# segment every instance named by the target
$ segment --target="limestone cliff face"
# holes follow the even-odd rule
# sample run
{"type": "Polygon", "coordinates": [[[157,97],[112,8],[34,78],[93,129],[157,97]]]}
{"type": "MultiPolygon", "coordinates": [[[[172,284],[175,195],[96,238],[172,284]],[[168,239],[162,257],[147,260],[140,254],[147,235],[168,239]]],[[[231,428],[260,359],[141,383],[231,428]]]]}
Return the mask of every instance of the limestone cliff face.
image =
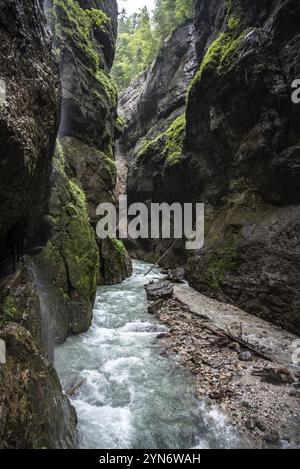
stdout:
{"type": "MultiPolygon", "coordinates": [[[[120,111],[126,122],[125,130],[121,138],[121,143],[126,153],[129,168],[128,173],[127,188],[129,203],[140,201],[156,201],[179,200],[184,178],[189,176],[184,172],[180,155],[185,133],[185,113],[187,90],[197,68],[195,45],[195,30],[191,22],[178,28],[165,43],[153,65],[133,82],[120,100],[120,111]]],[[[166,249],[170,245],[170,241],[164,242],[141,242],[136,243],[130,242],[129,247],[133,256],[151,261],[156,260],[166,249]]],[[[182,246],[178,246],[168,258],[168,262],[176,266],[178,262],[183,262],[182,246]]]]}
{"type": "Polygon", "coordinates": [[[77,422],[76,412],[63,392],[56,372],[53,366],[45,357],[46,351],[46,343],[44,339],[39,299],[33,279],[28,272],[28,266],[22,265],[18,274],[10,283],[9,289],[2,293],[0,312],[0,339],[6,343],[6,363],[0,365],[0,447],[18,449],[40,449],[44,448],[59,449],[73,448],[77,446],[76,426],[77,422]]]}
{"type": "Polygon", "coordinates": [[[48,347],[44,338],[45,333],[39,300],[30,270],[29,261],[21,262],[23,255],[39,252],[49,236],[49,224],[43,220],[46,215],[50,190],[51,163],[59,121],[60,91],[58,67],[52,53],[44,15],[37,0],[7,1],[0,2],[0,51],[2,60],[0,66],[0,201],[0,340],[6,343],[6,364],[0,364],[0,448],[73,448],[76,444],[76,415],[68,400],[63,393],[55,370],[45,358],[48,354],[48,347]]]}
{"type": "Polygon", "coordinates": [[[114,154],[115,134],[118,130],[117,117],[117,90],[109,75],[114,56],[117,27],[117,3],[113,1],[69,1],[54,0],[51,7],[54,12],[52,27],[55,46],[60,58],[62,89],[62,115],[57,148],[57,156],[52,178],[53,187],[50,208],[50,221],[53,228],[52,235],[47,247],[35,262],[39,277],[48,291],[47,304],[54,319],[54,329],[56,341],[61,342],[70,334],[75,334],[86,331],[91,324],[93,304],[98,284],[120,282],[131,273],[131,264],[125,249],[119,261],[120,253],[112,242],[96,240],[96,208],[102,202],[113,202],[116,177],[114,154]]]}
{"type": "Polygon", "coordinates": [[[0,179],[0,275],[3,279],[14,270],[14,258],[16,254],[28,253],[34,248],[44,243],[48,229],[42,218],[46,214],[50,187],[51,162],[59,121],[60,90],[58,68],[51,52],[50,41],[45,28],[45,19],[42,15],[38,2],[20,1],[2,1],[0,7],[0,21],[1,31],[0,52],[2,59],[0,65],[0,160],[1,166],[0,179]]]}
{"type": "Polygon", "coordinates": [[[300,333],[299,313],[299,244],[300,240],[299,223],[300,180],[299,151],[300,107],[291,103],[292,81],[300,75],[299,59],[300,43],[299,19],[300,15],[299,2],[291,0],[283,1],[250,1],[212,2],[197,0],[196,7],[197,48],[200,62],[199,70],[191,86],[187,110],[187,135],[184,152],[188,155],[191,178],[186,190],[207,204],[206,242],[205,250],[189,258],[188,279],[197,289],[232,302],[254,313],[300,333]]]}
{"type": "MultiPolygon", "coordinates": [[[[300,333],[299,310],[299,202],[300,192],[299,139],[300,107],[292,103],[292,82],[300,76],[299,63],[300,37],[299,24],[300,6],[296,0],[250,0],[195,0],[196,47],[198,70],[189,87],[186,112],[169,127],[160,134],[149,134],[149,110],[153,104],[158,116],[169,96],[160,95],[155,87],[155,75],[145,81],[153,83],[143,107],[140,103],[146,95],[142,88],[140,97],[131,100],[132,90],[128,89],[127,101],[138,117],[130,114],[124,140],[128,137],[134,150],[129,170],[128,187],[130,199],[142,201],[153,200],[159,201],[202,202],[206,203],[206,240],[204,249],[199,252],[185,253],[181,251],[166,259],[169,264],[182,260],[187,262],[187,276],[192,286],[204,293],[236,304],[255,314],[300,333]],[[139,113],[140,107],[144,110],[145,120],[139,113]]],[[[141,257],[148,250],[153,252],[153,243],[147,243],[137,252],[141,257]]],[[[157,65],[163,77],[163,67],[158,58],[157,65]]],[[[171,85],[165,88],[166,93],[173,89],[171,85]]],[[[171,84],[171,77],[166,74],[166,80],[171,84]]]]}

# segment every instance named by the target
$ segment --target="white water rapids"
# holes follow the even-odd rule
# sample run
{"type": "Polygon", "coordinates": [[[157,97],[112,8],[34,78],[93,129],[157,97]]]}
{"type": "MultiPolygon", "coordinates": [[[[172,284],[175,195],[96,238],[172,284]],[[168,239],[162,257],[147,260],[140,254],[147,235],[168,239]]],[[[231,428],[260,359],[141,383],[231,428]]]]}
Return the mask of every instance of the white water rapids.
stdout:
{"type": "Polygon", "coordinates": [[[195,398],[196,388],[195,378],[177,366],[176,361],[164,354],[157,340],[157,335],[166,330],[147,311],[147,304],[144,284],[161,276],[156,269],[145,279],[144,275],[149,269],[149,265],[135,260],[133,276],[120,285],[99,287],[95,304],[93,324],[90,330],[82,335],[69,338],[64,345],[57,347],[55,361],[64,389],[68,389],[78,383],[82,383],[72,398],[72,402],[77,411],[79,421],[78,428],[81,448],[109,449],[179,449],[202,448],[235,448],[240,446],[240,440],[221,413],[215,408],[209,407],[206,403],[195,398]]]}

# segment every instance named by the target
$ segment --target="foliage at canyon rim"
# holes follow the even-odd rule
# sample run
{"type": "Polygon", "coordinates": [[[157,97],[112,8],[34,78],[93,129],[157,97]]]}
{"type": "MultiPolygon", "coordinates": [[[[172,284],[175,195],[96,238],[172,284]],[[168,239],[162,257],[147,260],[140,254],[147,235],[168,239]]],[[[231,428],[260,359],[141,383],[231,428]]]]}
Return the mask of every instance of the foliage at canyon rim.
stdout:
{"type": "Polygon", "coordinates": [[[155,59],[165,39],[175,30],[177,26],[192,18],[193,14],[193,0],[157,0],[152,17],[146,7],[128,17],[123,9],[121,13],[119,21],[119,30],[116,54],[112,74],[117,83],[119,90],[125,90],[130,83],[138,74],[146,69],[155,59]]]}

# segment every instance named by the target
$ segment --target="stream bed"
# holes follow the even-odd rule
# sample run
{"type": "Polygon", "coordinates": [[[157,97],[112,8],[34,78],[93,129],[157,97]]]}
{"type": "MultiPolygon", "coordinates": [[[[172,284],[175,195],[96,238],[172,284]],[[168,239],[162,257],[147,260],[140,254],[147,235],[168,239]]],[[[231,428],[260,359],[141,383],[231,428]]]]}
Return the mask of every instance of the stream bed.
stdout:
{"type": "Polygon", "coordinates": [[[155,320],[147,311],[147,303],[144,285],[150,281],[162,277],[158,270],[153,270],[149,276],[144,276],[151,266],[141,261],[134,261],[134,271],[132,277],[126,280],[120,285],[99,287],[95,304],[93,324],[88,332],[79,336],[70,337],[65,344],[57,347],[55,355],[55,364],[65,390],[74,386],[79,385],[72,398],[72,402],[78,414],[78,427],[80,447],[95,449],[159,449],[238,448],[242,445],[238,435],[228,423],[225,416],[215,407],[211,407],[204,401],[197,400],[195,378],[176,364],[176,360],[165,355],[156,337],[165,331],[164,327],[155,320]]]}

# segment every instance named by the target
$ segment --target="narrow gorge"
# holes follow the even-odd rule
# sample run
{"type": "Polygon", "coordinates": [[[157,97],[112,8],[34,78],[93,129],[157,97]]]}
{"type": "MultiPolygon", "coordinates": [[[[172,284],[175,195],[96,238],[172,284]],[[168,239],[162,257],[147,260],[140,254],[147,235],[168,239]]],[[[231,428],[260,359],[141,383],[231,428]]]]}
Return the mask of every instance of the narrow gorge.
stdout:
{"type": "MultiPolygon", "coordinates": [[[[0,0],[0,335],[0,449],[179,449],[300,448],[299,288],[300,272],[300,106],[292,97],[295,80],[300,79],[300,6],[298,0],[162,0],[137,2],[109,0],[0,0]],[[204,247],[196,250],[187,249],[187,236],[175,236],[175,214],[171,220],[172,236],[118,238],[123,226],[117,226],[115,235],[100,240],[98,228],[100,203],[120,210],[118,197],[126,195],[128,206],[149,208],[156,204],[181,205],[204,203],[204,247]]],[[[142,230],[142,218],[134,225],[142,230]]],[[[149,215],[146,226],[155,224],[149,215]]]]}

